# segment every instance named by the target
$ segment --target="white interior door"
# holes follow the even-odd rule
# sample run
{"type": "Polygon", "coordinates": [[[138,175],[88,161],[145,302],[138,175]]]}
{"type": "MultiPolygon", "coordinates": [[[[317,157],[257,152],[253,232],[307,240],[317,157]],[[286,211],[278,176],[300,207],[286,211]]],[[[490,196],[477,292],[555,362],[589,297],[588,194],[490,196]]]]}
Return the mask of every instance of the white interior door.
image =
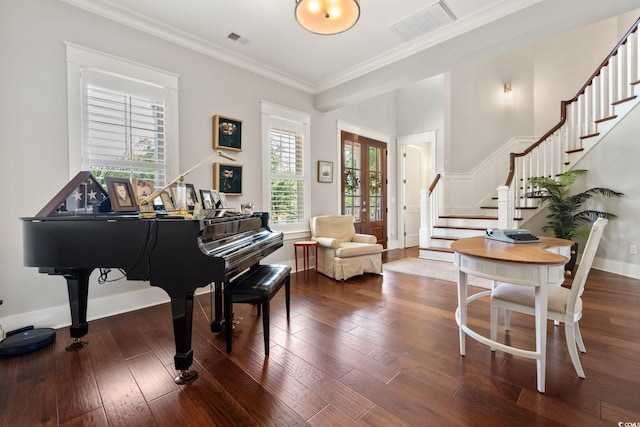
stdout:
{"type": "Polygon", "coordinates": [[[423,175],[423,149],[414,145],[403,145],[403,200],[404,222],[404,247],[419,246],[420,213],[420,196],[419,191],[424,185],[421,178],[423,175]]]}

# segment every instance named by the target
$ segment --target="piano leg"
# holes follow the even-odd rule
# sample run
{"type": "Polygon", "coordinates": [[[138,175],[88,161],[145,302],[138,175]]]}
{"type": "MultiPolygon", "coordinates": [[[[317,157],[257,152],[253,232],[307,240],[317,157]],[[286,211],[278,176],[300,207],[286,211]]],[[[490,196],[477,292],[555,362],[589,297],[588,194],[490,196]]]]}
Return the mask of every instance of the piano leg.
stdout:
{"type": "Polygon", "coordinates": [[[214,319],[210,325],[211,331],[215,333],[221,332],[225,330],[224,326],[224,322],[222,304],[222,283],[216,281],[214,284],[214,309],[215,307],[214,319]]]}
{"type": "Polygon", "coordinates": [[[87,312],[89,278],[93,268],[88,269],[71,269],[59,271],[57,274],[61,274],[65,277],[67,284],[72,321],[70,329],[70,334],[74,341],[71,345],[67,346],[65,350],[75,350],[86,346],[88,343],[79,339],[88,333],[87,312]]]}
{"type": "Polygon", "coordinates": [[[197,371],[189,369],[193,361],[193,351],[191,346],[192,334],[193,300],[193,291],[187,297],[171,297],[171,305],[173,320],[174,333],[176,352],[174,359],[175,369],[181,372],[175,379],[176,384],[185,384],[196,379],[198,375],[197,371]]]}

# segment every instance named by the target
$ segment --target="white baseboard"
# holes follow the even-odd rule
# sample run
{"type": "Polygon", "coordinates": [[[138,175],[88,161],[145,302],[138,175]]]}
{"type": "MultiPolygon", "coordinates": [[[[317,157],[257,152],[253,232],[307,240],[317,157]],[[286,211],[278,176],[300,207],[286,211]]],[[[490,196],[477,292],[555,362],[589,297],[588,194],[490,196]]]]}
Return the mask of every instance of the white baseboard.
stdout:
{"type": "MultiPolygon", "coordinates": [[[[118,294],[100,298],[88,299],[87,320],[89,321],[123,313],[167,302],[170,300],[165,291],[160,288],[151,286],[142,290],[118,294]]],[[[0,323],[5,331],[15,330],[26,326],[59,328],[71,325],[71,318],[69,304],[65,304],[44,309],[1,318],[0,323]]]]}
{"type": "Polygon", "coordinates": [[[640,265],[621,262],[612,260],[604,259],[596,257],[593,262],[592,268],[604,271],[611,273],[620,275],[640,280],[640,265]]]}

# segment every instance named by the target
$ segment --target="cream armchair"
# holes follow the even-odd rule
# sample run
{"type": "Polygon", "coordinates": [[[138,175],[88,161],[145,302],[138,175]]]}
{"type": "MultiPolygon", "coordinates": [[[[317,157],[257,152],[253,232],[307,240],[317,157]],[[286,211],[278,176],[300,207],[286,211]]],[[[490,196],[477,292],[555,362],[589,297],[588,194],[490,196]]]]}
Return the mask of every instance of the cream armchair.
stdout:
{"type": "Polygon", "coordinates": [[[352,216],[346,215],[326,215],[310,218],[311,239],[318,242],[318,271],[337,280],[345,280],[351,277],[368,273],[382,274],[382,245],[378,244],[375,236],[355,233],[352,216]]]}

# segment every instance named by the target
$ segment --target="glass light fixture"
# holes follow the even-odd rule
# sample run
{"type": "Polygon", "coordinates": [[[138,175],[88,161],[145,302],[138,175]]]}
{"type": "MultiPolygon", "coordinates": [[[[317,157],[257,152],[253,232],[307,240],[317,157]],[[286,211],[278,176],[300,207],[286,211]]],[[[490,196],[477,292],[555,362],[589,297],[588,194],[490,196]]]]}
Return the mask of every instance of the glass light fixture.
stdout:
{"type": "Polygon", "coordinates": [[[360,14],[359,0],[296,0],[296,4],[294,13],[297,21],[304,28],[313,33],[323,35],[329,35],[341,33],[353,27],[358,21],[360,14]]]}

